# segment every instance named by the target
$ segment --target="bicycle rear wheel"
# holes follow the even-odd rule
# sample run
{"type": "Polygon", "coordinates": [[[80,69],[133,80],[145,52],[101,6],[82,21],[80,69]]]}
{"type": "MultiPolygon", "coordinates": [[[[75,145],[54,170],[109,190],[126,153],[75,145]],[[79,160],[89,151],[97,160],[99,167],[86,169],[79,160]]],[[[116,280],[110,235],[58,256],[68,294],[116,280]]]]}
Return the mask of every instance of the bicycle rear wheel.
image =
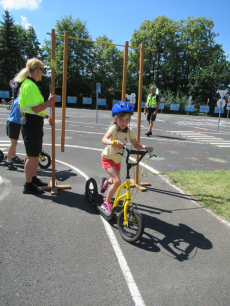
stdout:
{"type": "Polygon", "coordinates": [[[39,167],[42,169],[47,169],[51,164],[51,158],[47,153],[43,152],[41,152],[39,159],[39,167]]]}
{"type": "Polygon", "coordinates": [[[95,204],[95,197],[98,193],[98,189],[97,184],[94,178],[91,178],[87,180],[85,188],[85,192],[87,200],[93,204],[95,204]]]}
{"type": "Polygon", "coordinates": [[[119,231],[123,239],[131,243],[136,242],[136,241],[141,239],[142,236],[144,231],[144,227],[143,220],[141,215],[137,210],[132,208],[133,207],[129,207],[127,208],[128,222],[128,228],[124,223],[124,209],[120,212],[118,218],[117,223],[119,231]]]}

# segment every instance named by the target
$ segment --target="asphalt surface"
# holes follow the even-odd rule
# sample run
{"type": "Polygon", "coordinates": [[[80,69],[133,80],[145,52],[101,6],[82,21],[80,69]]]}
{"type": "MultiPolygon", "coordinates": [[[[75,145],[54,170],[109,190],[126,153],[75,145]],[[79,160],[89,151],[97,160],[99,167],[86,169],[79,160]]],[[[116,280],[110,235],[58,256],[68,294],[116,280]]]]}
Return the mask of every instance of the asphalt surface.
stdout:
{"type": "MultiPolygon", "coordinates": [[[[222,118],[217,132],[218,118],[211,118],[158,114],[152,137],[146,137],[147,127],[146,117],[142,114],[141,131],[141,143],[152,145],[157,158],[148,160],[142,181],[151,183],[146,192],[138,191],[134,201],[143,217],[145,226],[145,230],[141,241],[131,245],[121,238],[115,218],[109,222],[103,220],[94,206],[87,202],[85,195],[85,184],[88,177],[95,178],[99,186],[106,171],[101,169],[100,154],[104,147],[100,141],[112,120],[110,111],[99,111],[97,124],[95,110],[67,109],[66,116],[66,132],[65,153],[60,153],[61,133],[61,109],[56,107],[56,161],[55,165],[57,185],[70,185],[71,189],[59,189],[57,195],[51,195],[49,190],[39,196],[22,194],[24,179],[23,166],[19,166],[17,171],[11,171],[0,163],[0,264],[0,305],[128,305],[230,305],[230,226],[203,208],[189,196],[168,182],[165,176],[152,174],[184,170],[199,170],[230,169],[230,123],[222,118]]],[[[0,148],[6,155],[9,144],[9,140],[5,134],[5,126],[9,111],[0,105],[0,148]]],[[[46,122],[44,126],[44,140],[43,149],[51,155],[51,130],[46,122]]],[[[50,167],[46,170],[38,170],[38,177],[47,182],[51,181],[52,171],[50,167]]],[[[25,155],[24,144],[20,142],[17,147],[17,153],[22,159],[25,155]]],[[[131,125],[136,132],[137,113],[133,115],[131,125]]],[[[125,165],[122,161],[121,178],[125,179],[125,165]]]]}

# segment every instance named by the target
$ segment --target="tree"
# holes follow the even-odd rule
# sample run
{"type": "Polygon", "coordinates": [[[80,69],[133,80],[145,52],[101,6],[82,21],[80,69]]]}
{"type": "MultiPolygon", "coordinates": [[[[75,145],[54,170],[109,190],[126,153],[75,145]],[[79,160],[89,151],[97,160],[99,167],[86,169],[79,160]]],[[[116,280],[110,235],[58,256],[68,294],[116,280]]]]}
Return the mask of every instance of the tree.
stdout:
{"type": "Polygon", "coordinates": [[[92,87],[95,88],[95,83],[101,83],[102,87],[102,93],[104,98],[112,100],[113,99],[121,99],[122,85],[123,63],[123,52],[118,50],[115,46],[108,44],[112,44],[112,40],[108,39],[105,35],[101,36],[96,39],[98,42],[109,43],[105,44],[95,43],[94,50],[94,65],[92,73],[92,87]]]}
{"type": "Polygon", "coordinates": [[[0,69],[1,89],[5,89],[9,88],[9,82],[15,75],[23,66],[23,59],[20,48],[20,42],[19,44],[20,39],[17,35],[17,32],[15,27],[13,18],[10,16],[9,11],[6,10],[3,16],[3,21],[4,22],[0,21],[0,69]]]}
{"type": "MultiPolygon", "coordinates": [[[[89,80],[92,73],[93,61],[93,44],[89,42],[79,40],[69,39],[68,44],[68,54],[67,77],[67,94],[75,96],[84,95],[91,91],[90,84],[89,80]]],[[[79,19],[73,20],[72,16],[70,15],[56,22],[55,30],[55,34],[60,35],[64,35],[64,31],[68,31],[69,37],[87,39],[89,40],[91,38],[87,29],[86,28],[86,23],[81,22],[79,19]]],[[[63,68],[63,61],[64,41],[63,37],[56,37],[55,50],[55,70],[56,74],[55,77],[56,89],[57,93],[61,93],[62,84],[63,68]]],[[[43,48],[45,57],[46,65],[50,67],[51,57],[51,40],[45,40],[45,47],[43,48]]]]}
{"type": "MultiPolygon", "coordinates": [[[[142,23],[139,30],[135,30],[131,40],[131,45],[138,46],[143,42],[146,48],[157,49],[157,51],[145,51],[143,83],[146,87],[155,83],[157,87],[164,91],[169,90],[173,93],[175,98],[192,95],[194,100],[199,103],[206,102],[209,97],[211,100],[211,105],[214,104],[217,98],[216,91],[219,88],[227,88],[230,82],[229,63],[221,46],[215,42],[215,38],[219,35],[213,32],[214,24],[212,20],[204,17],[194,18],[189,17],[185,20],[178,21],[174,21],[164,16],[160,16],[151,21],[147,20],[142,23]]],[[[134,88],[138,80],[139,60],[139,51],[136,50],[131,52],[129,59],[129,77],[134,88]]]]}

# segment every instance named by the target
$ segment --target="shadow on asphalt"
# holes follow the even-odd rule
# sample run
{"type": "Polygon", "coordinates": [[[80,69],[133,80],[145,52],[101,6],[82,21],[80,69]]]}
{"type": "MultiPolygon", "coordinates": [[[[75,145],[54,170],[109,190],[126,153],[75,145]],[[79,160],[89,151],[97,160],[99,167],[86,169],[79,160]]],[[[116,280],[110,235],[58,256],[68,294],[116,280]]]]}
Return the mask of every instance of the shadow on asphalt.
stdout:
{"type": "Polygon", "coordinates": [[[52,195],[51,196],[50,191],[46,191],[44,194],[36,195],[32,195],[48,201],[47,202],[49,206],[49,203],[55,203],[59,205],[64,205],[73,208],[79,209],[86,212],[86,213],[93,214],[98,214],[97,208],[87,201],[85,194],[79,194],[75,192],[73,192],[69,189],[59,189],[58,191],[58,195],[52,195]]]}
{"type": "Polygon", "coordinates": [[[155,252],[161,252],[168,256],[180,261],[190,260],[195,257],[198,249],[207,250],[212,249],[212,245],[211,241],[206,238],[203,234],[198,232],[186,225],[181,223],[174,225],[151,216],[143,214],[145,229],[144,234],[140,242],[136,242],[135,246],[148,251],[155,252]],[[165,236],[159,239],[163,235],[165,236]]]}
{"type": "Polygon", "coordinates": [[[197,202],[199,202],[199,200],[194,198],[190,198],[195,195],[183,194],[179,192],[175,192],[161,189],[153,188],[149,188],[148,186],[147,190],[150,191],[159,193],[167,195],[176,197],[189,200],[193,200],[197,202]]]}
{"type": "Polygon", "coordinates": [[[188,140],[181,137],[172,137],[168,136],[154,135],[156,137],[170,139],[180,140],[182,141],[186,141],[188,140]]]}

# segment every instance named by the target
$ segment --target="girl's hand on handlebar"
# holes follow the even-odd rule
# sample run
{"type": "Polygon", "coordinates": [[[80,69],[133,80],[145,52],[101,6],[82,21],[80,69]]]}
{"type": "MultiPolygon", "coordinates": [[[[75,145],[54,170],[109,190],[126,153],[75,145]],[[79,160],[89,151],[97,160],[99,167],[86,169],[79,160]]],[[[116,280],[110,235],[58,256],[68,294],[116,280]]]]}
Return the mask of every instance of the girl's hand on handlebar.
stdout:
{"type": "Polygon", "coordinates": [[[116,148],[121,149],[123,149],[124,145],[121,141],[117,140],[116,139],[117,144],[116,148]]]}
{"type": "Polygon", "coordinates": [[[152,146],[149,146],[145,148],[151,152],[153,152],[153,150],[154,150],[152,146]]]}

